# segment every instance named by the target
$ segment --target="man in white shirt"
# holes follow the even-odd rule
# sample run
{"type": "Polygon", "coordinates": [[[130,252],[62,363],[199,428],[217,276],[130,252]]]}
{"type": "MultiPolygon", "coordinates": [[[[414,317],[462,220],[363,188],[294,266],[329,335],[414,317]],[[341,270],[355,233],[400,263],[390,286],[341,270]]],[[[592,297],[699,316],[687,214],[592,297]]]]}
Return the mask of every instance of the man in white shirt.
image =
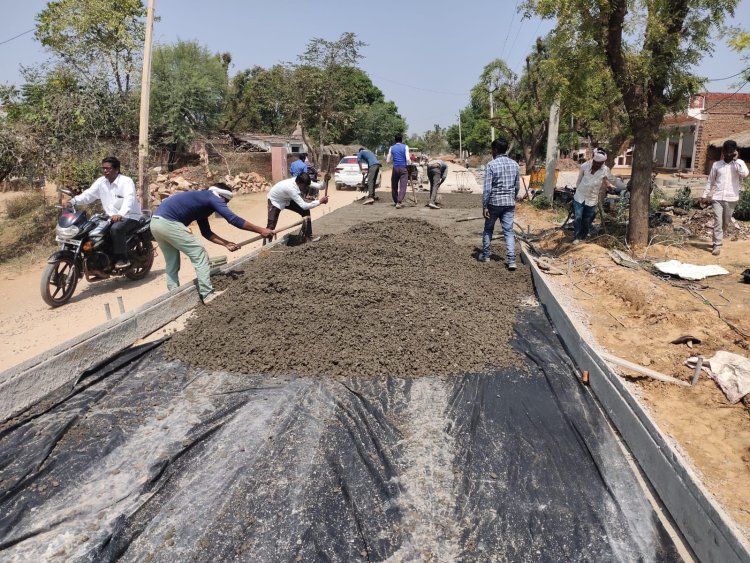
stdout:
{"type": "Polygon", "coordinates": [[[587,237],[595,216],[602,186],[613,187],[624,187],[622,181],[614,177],[605,163],[608,154],[602,149],[598,148],[594,150],[592,159],[581,166],[576,185],[573,204],[574,212],[574,237],[573,244],[577,244],[587,237]]]}
{"type": "MultiPolygon", "coordinates": [[[[311,187],[319,190],[328,183],[331,177],[329,172],[325,176],[323,185],[312,181],[306,172],[302,172],[295,177],[283,180],[274,185],[268,193],[268,217],[267,228],[273,230],[276,226],[282,209],[289,209],[304,217],[309,217],[311,209],[321,204],[325,204],[329,201],[327,195],[309,202],[304,199],[309,192],[311,187]]],[[[312,233],[311,221],[307,221],[305,237],[307,241],[313,240],[312,233]]]]}
{"type": "Polygon", "coordinates": [[[739,197],[740,185],[740,179],[748,176],[748,168],[744,161],[738,158],[737,143],[733,140],[728,140],[723,143],[722,150],[722,159],[714,163],[711,169],[701,200],[704,205],[710,203],[715,216],[712,253],[715,257],[720,255],[723,239],[730,222],[739,197]]]}
{"type": "Polygon", "coordinates": [[[120,161],[114,157],[107,157],[102,160],[101,169],[104,175],[98,179],[87,189],[79,195],[70,200],[70,205],[85,205],[100,199],[104,212],[110,216],[112,223],[109,234],[112,241],[113,257],[116,261],[115,268],[128,268],[130,264],[127,254],[126,241],[127,236],[138,228],[140,219],[142,215],[140,204],[137,199],[133,180],[129,177],[120,174],[120,161]]]}

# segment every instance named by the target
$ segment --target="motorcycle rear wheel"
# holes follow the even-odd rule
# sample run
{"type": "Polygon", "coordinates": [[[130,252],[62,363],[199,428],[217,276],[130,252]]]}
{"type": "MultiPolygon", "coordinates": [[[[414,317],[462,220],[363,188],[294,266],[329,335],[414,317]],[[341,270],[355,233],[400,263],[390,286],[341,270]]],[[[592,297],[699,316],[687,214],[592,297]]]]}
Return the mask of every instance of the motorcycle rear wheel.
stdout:
{"type": "Polygon", "coordinates": [[[74,261],[70,258],[61,258],[47,265],[42,275],[40,287],[41,295],[44,302],[51,307],[58,307],[68,302],[72,296],[76,288],[78,280],[78,275],[74,261]]]}
{"type": "Polygon", "coordinates": [[[137,280],[144,278],[150,271],[152,267],[154,259],[154,251],[152,242],[145,240],[136,238],[129,244],[128,255],[132,265],[125,274],[128,279],[137,280]]]}

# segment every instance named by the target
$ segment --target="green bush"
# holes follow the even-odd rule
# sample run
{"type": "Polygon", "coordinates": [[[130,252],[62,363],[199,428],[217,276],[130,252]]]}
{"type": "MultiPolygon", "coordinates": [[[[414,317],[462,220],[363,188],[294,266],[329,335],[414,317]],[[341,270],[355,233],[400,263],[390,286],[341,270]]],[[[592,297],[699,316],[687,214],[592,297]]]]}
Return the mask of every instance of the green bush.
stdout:
{"type": "Polygon", "coordinates": [[[746,184],[745,184],[739,195],[739,199],[735,208],[734,215],[735,219],[745,221],[750,220],[750,187],[746,184]]]}
{"type": "Polygon", "coordinates": [[[552,204],[550,200],[546,195],[541,194],[536,196],[531,200],[531,204],[536,210],[548,209],[552,209],[552,204]]]}
{"type": "Polygon", "coordinates": [[[6,212],[8,219],[16,219],[29,214],[45,206],[45,201],[42,192],[28,192],[13,198],[6,202],[6,212]]]}
{"type": "Polygon", "coordinates": [[[695,202],[691,194],[691,190],[689,186],[683,186],[676,194],[673,201],[674,206],[681,209],[688,210],[692,208],[695,202]]]}
{"type": "Polygon", "coordinates": [[[662,188],[655,186],[652,191],[650,197],[650,204],[649,206],[651,211],[655,211],[659,209],[661,205],[665,202],[666,198],[666,194],[662,188]]]}

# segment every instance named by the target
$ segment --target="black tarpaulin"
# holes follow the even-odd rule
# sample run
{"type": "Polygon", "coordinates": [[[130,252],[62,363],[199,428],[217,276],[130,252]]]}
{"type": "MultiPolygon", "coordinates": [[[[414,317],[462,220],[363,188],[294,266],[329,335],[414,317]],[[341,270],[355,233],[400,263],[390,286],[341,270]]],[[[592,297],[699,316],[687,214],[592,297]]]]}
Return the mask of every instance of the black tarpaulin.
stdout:
{"type": "Polygon", "coordinates": [[[528,308],[516,324],[515,348],[526,354],[522,367],[450,377],[392,378],[267,378],[192,368],[178,361],[166,361],[159,347],[138,349],[82,379],[76,392],[52,407],[5,430],[0,436],[0,555],[1,559],[167,561],[183,560],[308,561],[409,560],[474,561],[672,561],[680,558],[644,495],[610,427],[587,390],[577,382],[572,365],[540,308],[528,308]]]}

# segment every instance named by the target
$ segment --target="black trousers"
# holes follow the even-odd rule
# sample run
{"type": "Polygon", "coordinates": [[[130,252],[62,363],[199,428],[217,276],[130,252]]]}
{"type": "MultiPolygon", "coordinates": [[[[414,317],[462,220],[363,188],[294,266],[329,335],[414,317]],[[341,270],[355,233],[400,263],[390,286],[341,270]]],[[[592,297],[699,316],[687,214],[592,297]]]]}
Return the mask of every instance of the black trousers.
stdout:
{"type": "MultiPolygon", "coordinates": [[[[271,229],[275,229],[278,221],[281,210],[277,208],[269,201],[268,204],[268,213],[267,228],[271,229]]],[[[302,209],[296,202],[292,201],[287,205],[286,209],[293,211],[304,217],[310,217],[310,209],[302,209]]],[[[312,230],[311,221],[308,221],[306,225],[306,230],[305,234],[308,238],[312,238],[312,230]]]]}
{"type": "Polygon", "coordinates": [[[126,240],[128,236],[137,229],[140,223],[136,219],[123,218],[121,221],[113,222],[110,229],[110,235],[112,242],[113,252],[114,258],[127,258],[127,253],[126,240]]]}

